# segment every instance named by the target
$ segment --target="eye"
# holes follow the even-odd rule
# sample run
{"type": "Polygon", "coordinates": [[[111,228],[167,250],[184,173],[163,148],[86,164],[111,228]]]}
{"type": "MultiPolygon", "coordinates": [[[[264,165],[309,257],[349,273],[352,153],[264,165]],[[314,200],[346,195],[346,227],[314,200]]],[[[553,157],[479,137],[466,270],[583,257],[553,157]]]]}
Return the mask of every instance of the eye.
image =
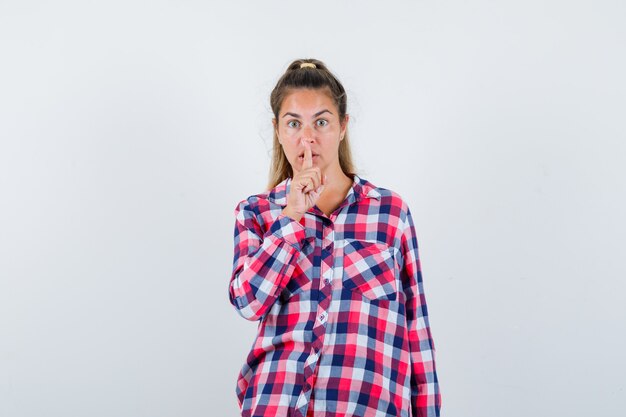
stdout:
{"type": "Polygon", "coordinates": [[[320,126],[324,126],[328,125],[329,122],[325,119],[319,119],[318,122],[323,122],[325,123],[320,126]]]}
{"type": "Polygon", "coordinates": [[[295,120],[292,120],[287,123],[288,127],[296,127],[291,124],[292,123],[299,123],[299,122],[295,120]]]}

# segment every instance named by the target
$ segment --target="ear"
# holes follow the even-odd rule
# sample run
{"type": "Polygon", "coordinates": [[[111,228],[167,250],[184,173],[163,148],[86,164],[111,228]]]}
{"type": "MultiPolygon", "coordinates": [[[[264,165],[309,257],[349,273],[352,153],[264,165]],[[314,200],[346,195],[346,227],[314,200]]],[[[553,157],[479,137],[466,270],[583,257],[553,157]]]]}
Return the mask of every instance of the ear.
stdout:
{"type": "Polygon", "coordinates": [[[349,114],[346,113],[343,123],[342,122],[341,127],[340,140],[343,140],[347,127],[349,120],[349,114]]]}

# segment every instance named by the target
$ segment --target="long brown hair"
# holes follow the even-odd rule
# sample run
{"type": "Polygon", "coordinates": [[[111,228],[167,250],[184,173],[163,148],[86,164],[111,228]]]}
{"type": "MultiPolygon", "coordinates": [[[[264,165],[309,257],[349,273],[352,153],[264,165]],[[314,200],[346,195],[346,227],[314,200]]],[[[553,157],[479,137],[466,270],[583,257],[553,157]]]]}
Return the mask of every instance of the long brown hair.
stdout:
{"type": "MultiPolygon", "coordinates": [[[[271,93],[270,98],[271,109],[278,124],[281,104],[286,95],[298,88],[323,89],[328,93],[333,100],[338,110],[340,123],[344,125],[347,108],[347,96],[344,88],[337,78],[331,73],[323,62],[316,59],[297,59],[290,64],[285,72],[280,78],[271,93]],[[315,64],[315,68],[309,66],[299,67],[303,63],[315,64]]],[[[292,169],[280,143],[275,128],[273,134],[273,148],[269,176],[268,191],[288,177],[292,177],[293,173],[292,169]]],[[[340,142],[338,150],[338,157],[341,168],[344,173],[351,177],[355,172],[349,141],[348,127],[343,138],[340,142]]]]}

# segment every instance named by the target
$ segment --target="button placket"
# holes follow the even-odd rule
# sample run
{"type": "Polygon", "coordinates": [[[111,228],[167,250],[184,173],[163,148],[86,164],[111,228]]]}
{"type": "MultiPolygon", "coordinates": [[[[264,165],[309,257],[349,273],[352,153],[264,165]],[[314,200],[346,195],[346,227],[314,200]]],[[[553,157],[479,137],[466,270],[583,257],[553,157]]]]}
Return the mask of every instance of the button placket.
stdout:
{"type": "Polygon", "coordinates": [[[328,313],[324,311],[318,316],[320,323],[325,324],[327,319],[328,313]]]}
{"type": "Polygon", "coordinates": [[[315,324],[312,329],[313,333],[311,348],[311,353],[305,364],[305,382],[303,385],[303,389],[297,402],[298,408],[303,407],[308,401],[310,393],[313,389],[313,385],[315,378],[314,374],[317,369],[317,364],[323,348],[328,318],[332,291],[330,285],[336,269],[334,255],[334,232],[331,225],[325,226],[324,227],[325,236],[321,240],[321,261],[319,269],[321,276],[320,282],[325,283],[319,286],[319,295],[315,320],[315,324]]]}
{"type": "Polygon", "coordinates": [[[321,301],[319,305],[318,318],[319,323],[325,326],[328,316],[327,310],[330,305],[330,300],[332,293],[330,286],[335,264],[333,255],[334,249],[334,231],[331,224],[325,227],[325,235],[322,241],[323,260],[322,263],[323,268],[321,272],[322,272],[323,285],[321,289],[324,292],[325,296],[321,301]]]}
{"type": "MultiPolygon", "coordinates": [[[[326,237],[324,238],[323,243],[324,256],[328,256],[333,254],[334,248],[334,230],[331,229],[328,233],[326,237]]],[[[326,286],[330,285],[332,281],[332,276],[334,272],[334,258],[331,263],[333,266],[323,273],[323,280],[326,286]]]]}

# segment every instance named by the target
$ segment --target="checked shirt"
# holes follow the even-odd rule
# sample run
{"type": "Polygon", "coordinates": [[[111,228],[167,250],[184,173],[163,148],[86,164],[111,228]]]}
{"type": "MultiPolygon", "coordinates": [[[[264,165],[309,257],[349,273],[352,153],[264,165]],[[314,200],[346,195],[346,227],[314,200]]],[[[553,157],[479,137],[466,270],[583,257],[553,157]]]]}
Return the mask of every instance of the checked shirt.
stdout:
{"type": "Polygon", "coordinates": [[[233,269],[229,284],[229,300],[241,317],[259,323],[250,351],[239,373],[235,389],[242,417],[332,417],[336,416],[381,417],[434,417],[440,415],[441,397],[435,365],[435,348],[429,324],[415,229],[409,208],[398,193],[376,186],[357,175],[351,175],[353,183],[344,200],[328,217],[315,205],[298,221],[281,213],[287,202],[291,178],[287,178],[272,189],[240,201],[235,208],[234,249],[233,269]]]}

